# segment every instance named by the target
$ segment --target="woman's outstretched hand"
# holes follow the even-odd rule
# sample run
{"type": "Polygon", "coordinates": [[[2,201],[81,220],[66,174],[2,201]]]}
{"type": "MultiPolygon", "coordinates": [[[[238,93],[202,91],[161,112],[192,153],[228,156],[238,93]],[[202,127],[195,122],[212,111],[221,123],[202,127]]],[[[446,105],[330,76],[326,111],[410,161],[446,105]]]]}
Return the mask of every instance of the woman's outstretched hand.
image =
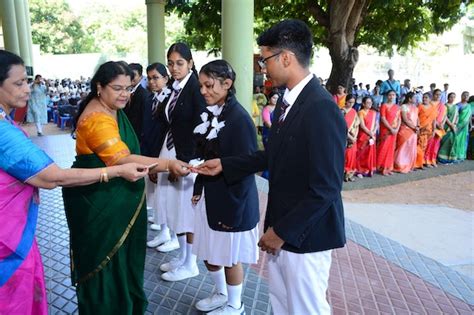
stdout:
{"type": "Polygon", "coordinates": [[[145,165],[137,163],[127,163],[122,165],[116,166],[119,168],[118,171],[118,175],[123,178],[127,180],[127,181],[134,182],[144,177],[148,174],[148,167],[145,165]]]}
{"type": "Polygon", "coordinates": [[[191,165],[182,161],[178,160],[170,160],[169,163],[169,167],[168,165],[169,172],[176,176],[187,176],[191,171],[191,165]]]}
{"type": "Polygon", "coordinates": [[[208,160],[201,164],[191,169],[194,172],[202,175],[213,176],[217,175],[222,172],[223,168],[222,167],[221,160],[219,159],[210,159],[212,160],[208,160]]]}

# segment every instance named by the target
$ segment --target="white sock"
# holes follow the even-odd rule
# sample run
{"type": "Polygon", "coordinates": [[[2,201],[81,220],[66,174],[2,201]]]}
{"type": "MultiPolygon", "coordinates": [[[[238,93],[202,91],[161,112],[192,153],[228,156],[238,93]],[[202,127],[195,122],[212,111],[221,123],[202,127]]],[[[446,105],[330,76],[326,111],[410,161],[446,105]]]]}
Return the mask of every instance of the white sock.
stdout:
{"type": "Polygon", "coordinates": [[[242,303],[241,299],[242,289],[243,288],[242,284],[236,285],[231,285],[227,284],[228,300],[228,305],[231,305],[233,308],[238,309],[240,308],[242,303]]]}
{"type": "Polygon", "coordinates": [[[215,271],[209,271],[209,273],[215,284],[217,293],[222,294],[227,296],[228,295],[227,291],[227,287],[225,275],[224,268],[219,269],[221,270],[215,271]]]}
{"type": "Polygon", "coordinates": [[[161,224],[160,227],[161,232],[170,233],[170,231],[167,225],[165,224],[161,224]]]}
{"type": "Polygon", "coordinates": [[[184,264],[187,268],[191,268],[195,266],[196,266],[196,262],[197,256],[192,253],[192,248],[193,244],[187,243],[186,244],[186,258],[184,264]]]}
{"type": "Polygon", "coordinates": [[[37,130],[38,133],[42,133],[43,132],[41,123],[37,122],[38,123],[35,123],[37,130]]]}
{"type": "Polygon", "coordinates": [[[178,258],[180,261],[184,261],[186,258],[187,253],[186,242],[186,235],[182,235],[177,237],[179,244],[180,245],[178,258]]]}

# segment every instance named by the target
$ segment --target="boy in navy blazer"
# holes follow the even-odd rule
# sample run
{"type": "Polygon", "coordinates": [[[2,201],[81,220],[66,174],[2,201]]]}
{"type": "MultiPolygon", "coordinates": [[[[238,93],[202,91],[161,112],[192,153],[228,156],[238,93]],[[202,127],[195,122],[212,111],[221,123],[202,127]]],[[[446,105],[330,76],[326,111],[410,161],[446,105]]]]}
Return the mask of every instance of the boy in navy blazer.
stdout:
{"type": "Polygon", "coordinates": [[[306,24],[298,20],[284,20],[262,33],[257,40],[261,54],[260,65],[274,86],[286,86],[285,94],[275,110],[267,149],[256,153],[207,161],[195,170],[201,174],[212,175],[222,172],[228,182],[233,182],[249,174],[268,169],[270,174],[268,201],[265,223],[265,232],[258,243],[261,249],[271,254],[268,265],[270,297],[274,314],[330,314],[330,307],[326,299],[326,293],[331,262],[331,250],[345,245],[344,217],[341,193],[344,169],[344,155],[346,144],[346,126],[343,116],[329,93],[319,83],[309,69],[313,46],[312,35],[306,24]]]}

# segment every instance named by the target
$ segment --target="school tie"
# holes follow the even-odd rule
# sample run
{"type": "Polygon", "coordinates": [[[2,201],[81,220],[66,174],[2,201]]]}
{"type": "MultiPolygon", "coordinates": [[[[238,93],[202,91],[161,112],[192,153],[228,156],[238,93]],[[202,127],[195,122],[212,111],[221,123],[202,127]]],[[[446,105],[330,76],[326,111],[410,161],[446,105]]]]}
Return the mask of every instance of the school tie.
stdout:
{"type": "Polygon", "coordinates": [[[278,119],[278,123],[280,126],[283,122],[285,118],[285,114],[286,110],[290,105],[283,97],[283,100],[281,106],[281,111],[280,115],[278,119]]]}
{"type": "MultiPolygon", "coordinates": [[[[175,108],[181,89],[174,89],[174,94],[168,107],[168,119],[171,124],[171,120],[172,122],[171,116],[175,108]]],[[[170,150],[174,147],[174,143],[171,131],[171,128],[168,133],[168,135],[166,143],[167,149],[170,150]]]]}
{"type": "Polygon", "coordinates": [[[159,103],[158,96],[160,94],[156,93],[155,93],[153,98],[152,101],[152,106],[151,108],[152,114],[155,114],[156,111],[159,103]]]}

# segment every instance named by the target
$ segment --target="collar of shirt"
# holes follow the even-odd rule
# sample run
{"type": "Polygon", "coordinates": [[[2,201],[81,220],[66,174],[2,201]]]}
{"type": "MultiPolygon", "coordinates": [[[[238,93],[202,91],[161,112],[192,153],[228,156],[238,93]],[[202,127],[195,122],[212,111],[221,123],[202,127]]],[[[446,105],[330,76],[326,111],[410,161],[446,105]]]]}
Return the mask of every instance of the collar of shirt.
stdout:
{"type": "Polygon", "coordinates": [[[311,72],[294,87],[290,91],[288,88],[286,89],[283,97],[284,99],[289,105],[285,112],[284,117],[285,119],[288,114],[299,95],[304,88],[314,76],[311,72]]]}
{"type": "Polygon", "coordinates": [[[224,105],[220,106],[218,105],[214,105],[210,106],[207,106],[207,110],[211,112],[215,117],[218,117],[222,112],[224,105]]]}
{"type": "Polygon", "coordinates": [[[135,92],[138,87],[139,85],[140,87],[141,82],[140,80],[139,84],[138,82],[136,86],[135,85],[131,92],[131,94],[135,93],[135,92]]]}
{"type": "Polygon", "coordinates": [[[193,73],[191,70],[181,81],[174,81],[172,87],[175,90],[179,90],[184,88],[190,77],[193,73]]]}

